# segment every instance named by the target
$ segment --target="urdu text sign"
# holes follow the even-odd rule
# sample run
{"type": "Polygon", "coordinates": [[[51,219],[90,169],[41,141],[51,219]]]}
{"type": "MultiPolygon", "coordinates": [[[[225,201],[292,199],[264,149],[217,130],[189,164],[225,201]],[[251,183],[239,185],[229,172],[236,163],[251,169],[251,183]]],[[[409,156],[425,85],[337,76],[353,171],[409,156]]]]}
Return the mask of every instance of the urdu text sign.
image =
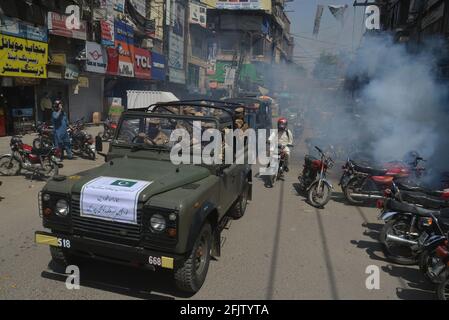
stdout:
{"type": "Polygon", "coordinates": [[[0,76],[11,77],[45,78],[47,78],[48,46],[47,43],[29,40],[0,34],[0,76]]]}

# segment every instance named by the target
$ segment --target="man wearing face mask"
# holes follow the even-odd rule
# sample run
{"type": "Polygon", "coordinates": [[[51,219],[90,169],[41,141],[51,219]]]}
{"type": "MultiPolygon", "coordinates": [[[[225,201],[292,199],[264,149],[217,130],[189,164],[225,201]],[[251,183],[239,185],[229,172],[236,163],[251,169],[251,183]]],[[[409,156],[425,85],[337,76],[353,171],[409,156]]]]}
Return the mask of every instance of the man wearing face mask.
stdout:
{"type": "MultiPolygon", "coordinates": [[[[293,136],[292,132],[288,129],[288,121],[287,119],[282,117],[283,118],[279,118],[278,123],[278,144],[283,146],[286,154],[285,162],[284,167],[285,172],[289,172],[289,167],[290,149],[287,145],[293,145],[293,136]]],[[[275,136],[273,133],[269,138],[269,142],[273,140],[275,136]]]]}
{"type": "Polygon", "coordinates": [[[61,149],[61,162],[63,159],[64,149],[67,153],[67,156],[69,160],[73,159],[73,155],[72,153],[70,139],[69,135],[67,131],[69,127],[68,119],[63,109],[62,100],[56,100],[54,104],[52,116],[52,124],[54,128],[54,140],[55,146],[61,149]]]}

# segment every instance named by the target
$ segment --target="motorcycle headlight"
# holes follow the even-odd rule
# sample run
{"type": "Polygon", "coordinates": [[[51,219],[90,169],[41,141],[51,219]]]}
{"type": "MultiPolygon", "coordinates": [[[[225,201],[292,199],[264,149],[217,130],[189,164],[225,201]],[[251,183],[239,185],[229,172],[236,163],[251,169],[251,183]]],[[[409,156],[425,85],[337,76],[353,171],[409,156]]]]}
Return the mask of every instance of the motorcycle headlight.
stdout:
{"type": "Polygon", "coordinates": [[[65,217],[68,215],[69,211],[69,205],[67,201],[63,199],[57,201],[55,209],[56,215],[61,217],[65,217]]]}
{"type": "Polygon", "coordinates": [[[155,214],[151,217],[150,222],[151,229],[157,232],[163,232],[166,228],[166,220],[162,215],[158,214],[155,214]]]}

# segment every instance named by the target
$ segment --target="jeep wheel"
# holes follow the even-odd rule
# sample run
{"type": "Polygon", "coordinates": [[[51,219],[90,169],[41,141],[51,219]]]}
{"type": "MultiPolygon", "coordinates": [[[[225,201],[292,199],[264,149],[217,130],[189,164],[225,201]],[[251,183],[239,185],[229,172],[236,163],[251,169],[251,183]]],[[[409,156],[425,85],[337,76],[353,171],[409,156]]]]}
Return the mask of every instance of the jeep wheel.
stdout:
{"type": "Polygon", "coordinates": [[[50,251],[53,262],[55,262],[58,266],[59,267],[66,269],[65,268],[70,265],[70,258],[68,253],[61,248],[52,246],[50,246],[50,251]]]}
{"type": "Polygon", "coordinates": [[[236,220],[242,218],[246,211],[247,206],[248,202],[248,197],[249,187],[247,183],[242,193],[239,197],[237,201],[231,209],[229,216],[236,220]]]}
{"type": "Polygon", "coordinates": [[[204,283],[208,271],[211,254],[212,232],[210,224],[206,223],[203,227],[196,241],[190,255],[181,267],[176,270],[174,275],[177,287],[184,292],[194,293],[198,292],[204,283]]]}

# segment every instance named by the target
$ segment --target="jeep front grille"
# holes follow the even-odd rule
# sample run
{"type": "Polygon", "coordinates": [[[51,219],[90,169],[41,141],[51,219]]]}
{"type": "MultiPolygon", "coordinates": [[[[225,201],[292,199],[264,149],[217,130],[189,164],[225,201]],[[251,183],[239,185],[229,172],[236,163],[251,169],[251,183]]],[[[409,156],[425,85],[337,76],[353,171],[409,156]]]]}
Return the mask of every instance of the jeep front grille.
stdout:
{"type": "Polygon", "coordinates": [[[104,240],[128,244],[131,243],[136,243],[140,241],[141,230],[142,212],[140,205],[137,214],[137,225],[115,222],[92,218],[82,217],[80,215],[80,195],[73,195],[71,202],[71,213],[72,217],[74,234],[104,240]]]}

